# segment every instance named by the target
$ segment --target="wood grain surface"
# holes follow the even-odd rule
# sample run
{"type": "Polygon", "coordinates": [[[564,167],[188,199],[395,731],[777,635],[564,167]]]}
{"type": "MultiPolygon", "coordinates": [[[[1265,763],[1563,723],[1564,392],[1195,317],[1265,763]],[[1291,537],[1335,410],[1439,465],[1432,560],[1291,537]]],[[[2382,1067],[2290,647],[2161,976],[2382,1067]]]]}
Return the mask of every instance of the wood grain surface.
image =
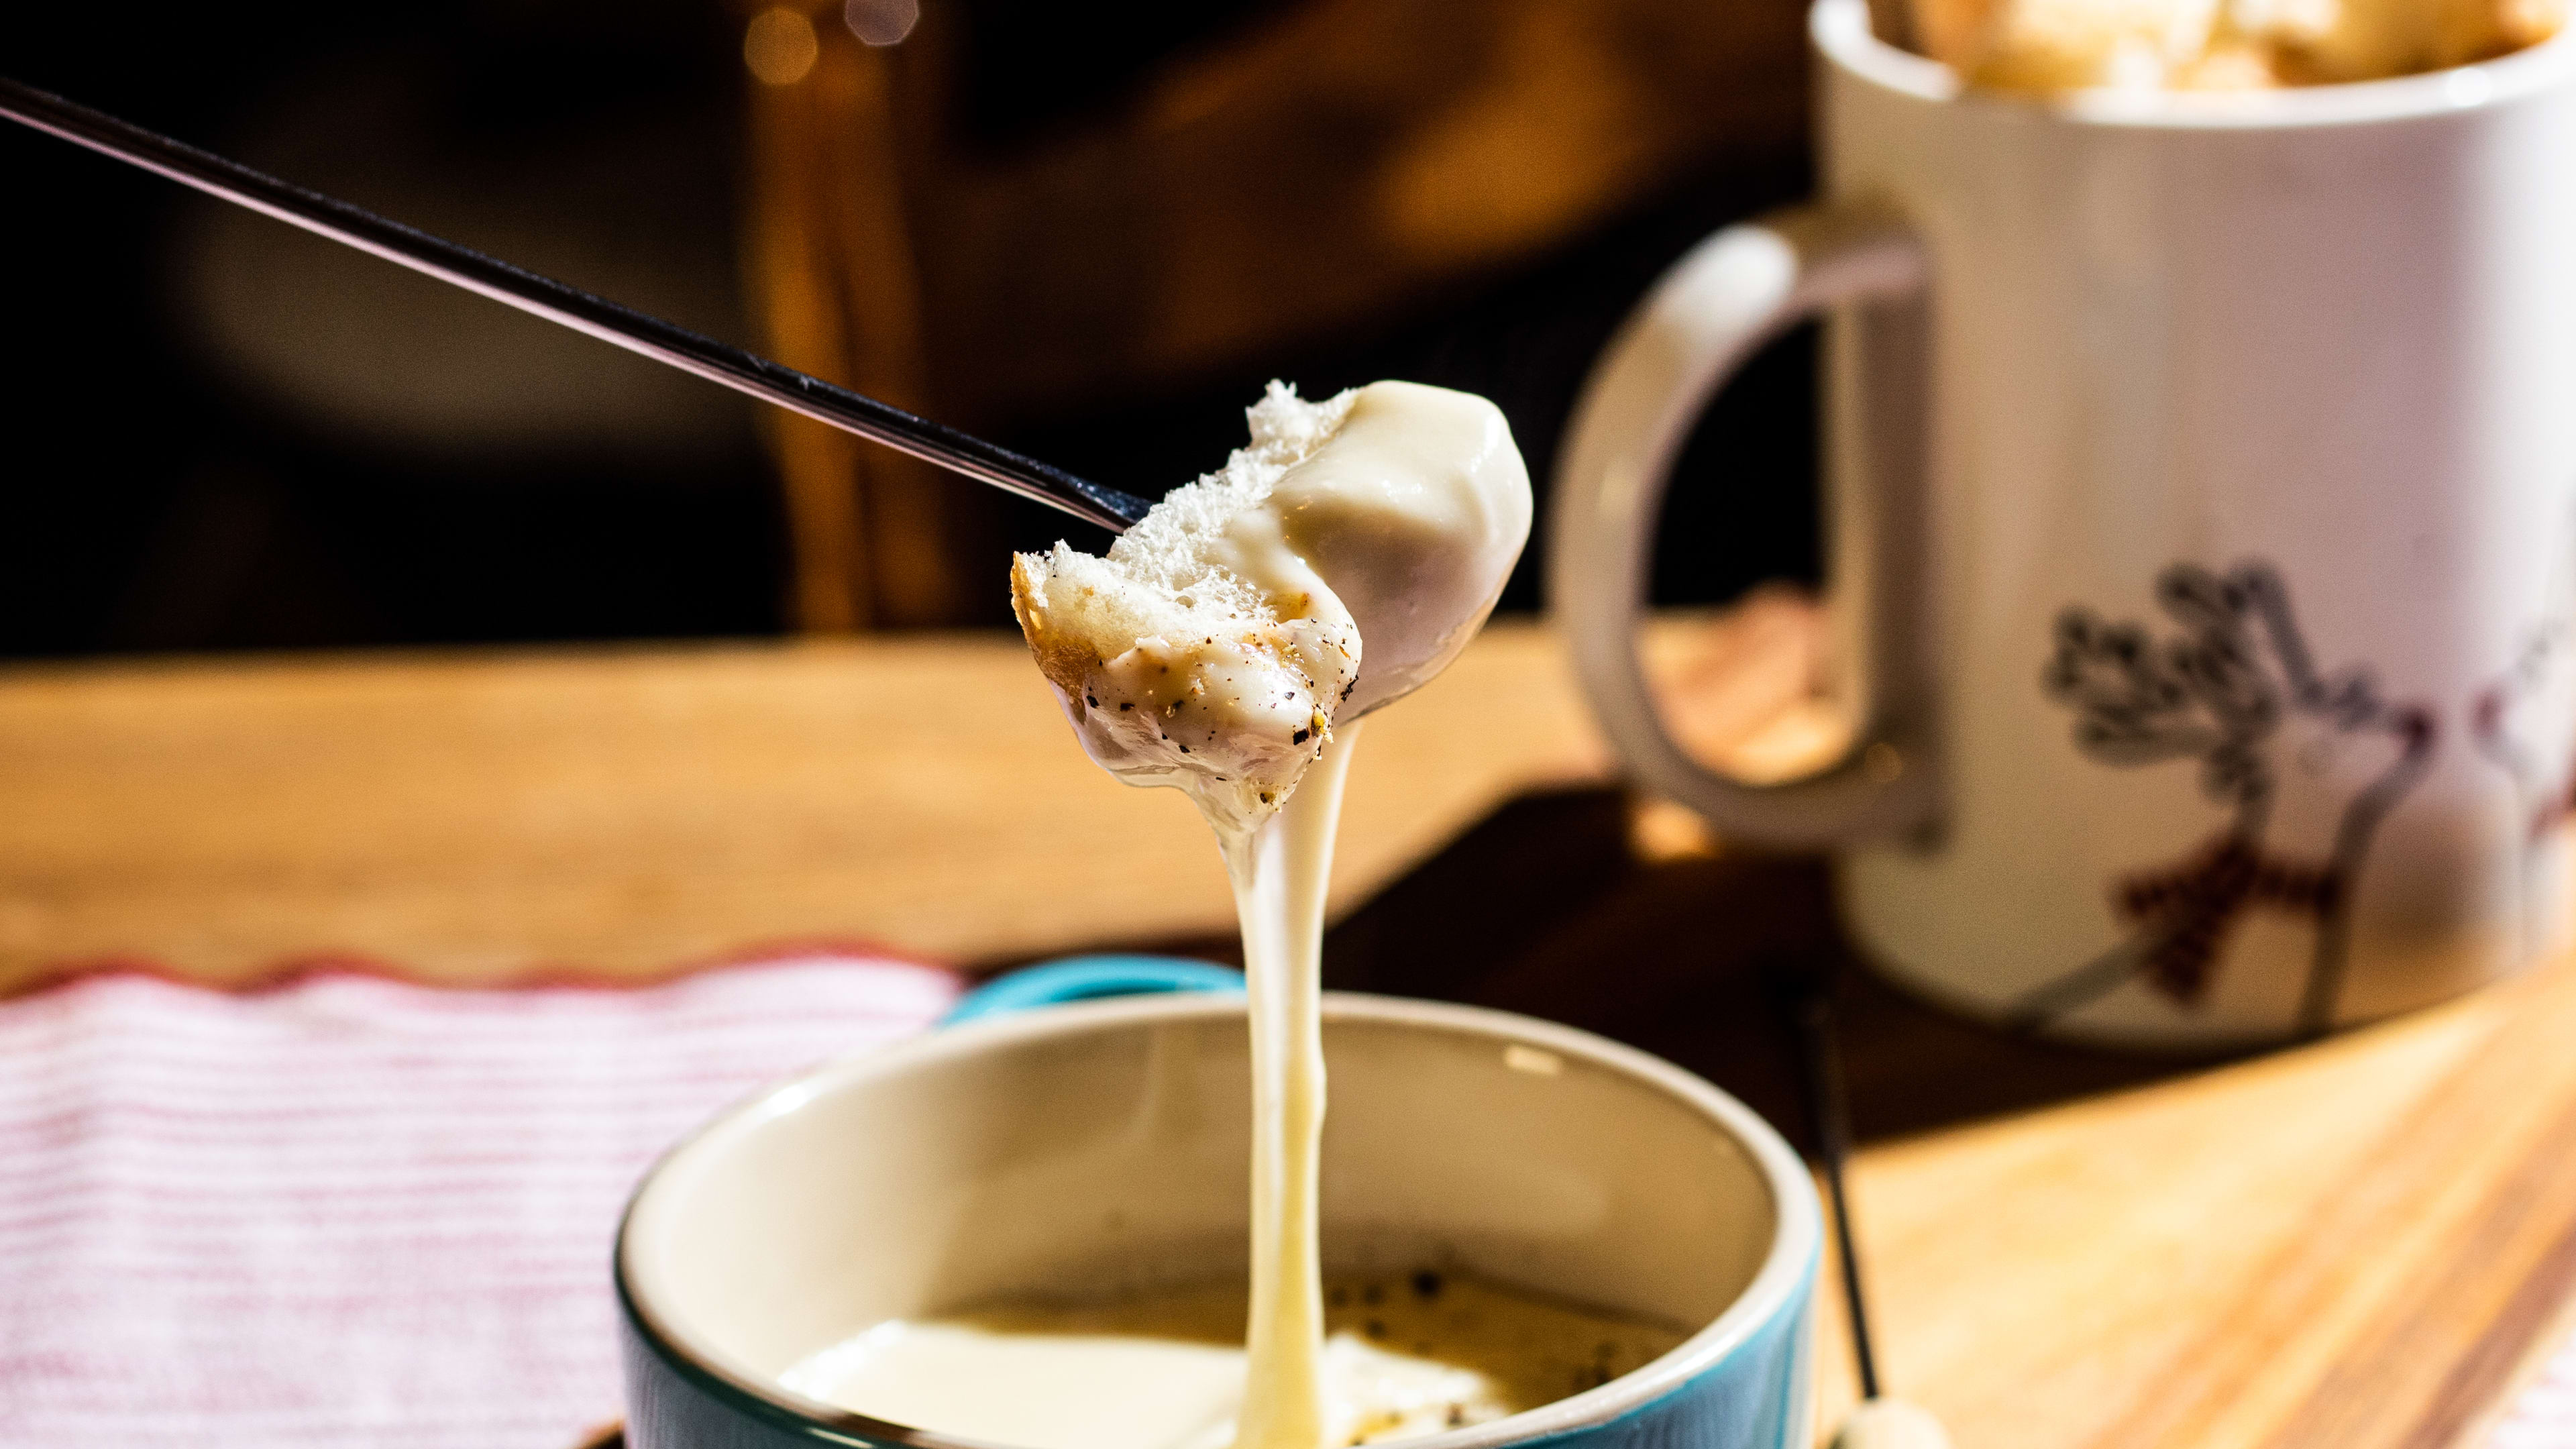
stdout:
{"type": "MultiPolygon", "coordinates": [[[[1232,902],[1208,833],[1177,792],[1122,787],[1085,761],[1021,644],[989,636],[644,651],[16,667],[0,679],[0,986],[76,961],[141,958],[211,980],[240,980],[286,961],[339,955],[382,959],[439,982],[501,981],[540,968],[640,976],[766,942],[830,937],[967,960],[1133,935],[1225,929],[1232,902]]],[[[1351,903],[1515,790],[1539,781],[1599,776],[1605,758],[1549,637],[1501,626],[1417,700],[1375,722],[1354,770],[1334,898],[1351,903]]]]}
{"type": "MultiPolygon", "coordinates": [[[[361,954],[440,982],[500,981],[551,968],[645,977],[770,941],[855,937],[986,964],[1087,944],[1173,942],[1223,955],[1230,904],[1206,833],[1174,793],[1121,788],[1085,763],[1016,643],[987,637],[819,645],[20,667],[0,676],[0,985],[95,960],[146,960],[208,980],[240,980],[293,961],[361,954]]],[[[1844,978],[1844,1035],[1863,1140],[1853,1182],[1890,1385],[1942,1413],[1963,1448],[2444,1449],[2475,1443],[2504,1394],[2576,1318],[2576,965],[2560,961],[2464,1001],[2297,1050],[2204,1066],[2043,1046],[1944,1017],[1859,974],[1844,978]]],[[[1784,1045],[1765,1017],[1766,972],[1844,956],[1820,863],[1735,852],[1603,785],[1607,762],[1549,634],[1498,627],[1419,700],[1374,722],[1353,771],[1327,968],[1335,983],[1532,1010],[1635,1042],[1706,1073],[1797,1134],[1784,1045]]],[[[1737,658],[1787,708],[1810,676],[1785,614],[1707,624],[1699,658],[1737,658]]],[[[1705,745],[1759,763],[1784,749],[1758,709],[1708,708],[1696,719],[1742,721],[1705,745]]],[[[1852,1389],[1829,1294],[1820,1386],[1828,1425],[1852,1389]]]]}
{"type": "MultiPolygon", "coordinates": [[[[1893,1387],[1943,1413],[1966,1446],[2439,1449],[2466,1444],[2546,1345],[2563,1340],[2566,1305],[2576,1296],[2576,972],[2563,962],[2461,1002],[2321,1044],[2037,1112],[1878,1145],[1863,1154],[1852,1185],[1893,1387]]],[[[1853,1389],[1844,1363],[1828,1359],[1828,1404],[1848,1403],[1853,1389]]]]}

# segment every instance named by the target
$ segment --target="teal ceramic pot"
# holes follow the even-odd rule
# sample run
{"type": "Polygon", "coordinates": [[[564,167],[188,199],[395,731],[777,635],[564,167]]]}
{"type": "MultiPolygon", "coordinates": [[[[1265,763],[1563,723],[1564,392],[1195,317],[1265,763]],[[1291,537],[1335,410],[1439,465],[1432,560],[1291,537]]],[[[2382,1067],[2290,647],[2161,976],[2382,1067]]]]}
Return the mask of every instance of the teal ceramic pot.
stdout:
{"type": "MultiPolygon", "coordinates": [[[[1103,972],[1138,969],[1132,960],[1061,973],[1042,991],[1024,981],[961,1009],[972,1020],[814,1070],[726,1113],[663,1158],[631,1200],[616,1250],[631,1449],[776,1449],[819,1445],[991,1448],[849,1413],[786,1391],[775,1377],[793,1362],[872,1323],[1025,1292],[1103,1291],[1243,1272],[1248,1206],[1249,1044],[1241,999],[1204,991],[1225,976],[1146,980],[1119,989],[1157,993],[1020,1011],[1042,999],[1100,996],[1103,972]]],[[[1450,1267],[1698,1331],[1665,1357],[1612,1382],[1512,1418],[1410,1441],[1421,1448],[1806,1449],[1810,1436],[1809,1321],[1821,1228],[1816,1196],[1798,1156],[1744,1105],[1671,1064],[1585,1033],[1504,1013],[1399,999],[1327,994],[1324,1033],[1331,1083],[1321,1199],[1328,1270],[1450,1267]]]]}

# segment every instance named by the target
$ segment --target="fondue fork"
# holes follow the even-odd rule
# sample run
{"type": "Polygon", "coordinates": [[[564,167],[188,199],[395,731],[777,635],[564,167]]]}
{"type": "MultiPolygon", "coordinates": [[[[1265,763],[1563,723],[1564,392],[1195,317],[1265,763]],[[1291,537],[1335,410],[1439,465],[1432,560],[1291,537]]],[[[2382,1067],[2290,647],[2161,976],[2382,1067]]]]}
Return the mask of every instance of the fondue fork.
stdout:
{"type": "Polygon", "coordinates": [[[1848,1099],[1834,1036],[1831,971],[1801,971],[1790,1004],[1808,1111],[1817,1141],[1819,1166],[1827,1189],[1856,1364],[1861,1400],[1837,1430],[1830,1449],[1952,1449],[1945,1429],[1930,1412],[1910,1402],[1885,1396],[1881,1390],[1845,1183],[1851,1133],[1848,1099]]]}
{"type": "Polygon", "coordinates": [[[1041,502],[1120,534],[1144,516],[1152,502],[1081,478],[1033,459],[723,343],[29,86],[0,76],[0,115],[382,258],[985,483],[1041,502]]]}

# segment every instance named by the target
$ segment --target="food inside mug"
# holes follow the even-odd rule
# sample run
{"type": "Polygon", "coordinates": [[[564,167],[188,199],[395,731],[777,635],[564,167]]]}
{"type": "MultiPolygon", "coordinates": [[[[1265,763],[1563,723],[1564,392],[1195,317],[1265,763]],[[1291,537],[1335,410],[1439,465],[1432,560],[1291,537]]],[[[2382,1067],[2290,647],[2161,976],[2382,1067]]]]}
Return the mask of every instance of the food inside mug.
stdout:
{"type": "Polygon", "coordinates": [[[1879,37],[1944,62],[1972,86],[1995,90],[2046,93],[2094,88],[2236,91],[2375,80],[2485,61],[2548,40],[2567,24],[2570,0],[1885,0],[1872,8],[1879,37]]]}

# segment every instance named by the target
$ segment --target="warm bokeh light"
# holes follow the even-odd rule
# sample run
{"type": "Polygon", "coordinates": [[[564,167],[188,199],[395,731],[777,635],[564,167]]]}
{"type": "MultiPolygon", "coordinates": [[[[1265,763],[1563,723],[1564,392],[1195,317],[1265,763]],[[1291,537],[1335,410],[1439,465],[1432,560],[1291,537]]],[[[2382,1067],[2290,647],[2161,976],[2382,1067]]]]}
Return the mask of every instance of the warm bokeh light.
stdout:
{"type": "Polygon", "coordinates": [[[857,38],[867,45],[881,47],[898,44],[908,36],[918,21],[920,13],[918,0],[845,0],[843,12],[844,23],[857,38]]]}
{"type": "Polygon", "coordinates": [[[786,86],[801,80],[814,65],[820,48],[812,23],[801,12],[782,6],[764,10],[751,20],[745,34],[743,52],[746,65],[760,81],[773,86],[786,86]]]}

